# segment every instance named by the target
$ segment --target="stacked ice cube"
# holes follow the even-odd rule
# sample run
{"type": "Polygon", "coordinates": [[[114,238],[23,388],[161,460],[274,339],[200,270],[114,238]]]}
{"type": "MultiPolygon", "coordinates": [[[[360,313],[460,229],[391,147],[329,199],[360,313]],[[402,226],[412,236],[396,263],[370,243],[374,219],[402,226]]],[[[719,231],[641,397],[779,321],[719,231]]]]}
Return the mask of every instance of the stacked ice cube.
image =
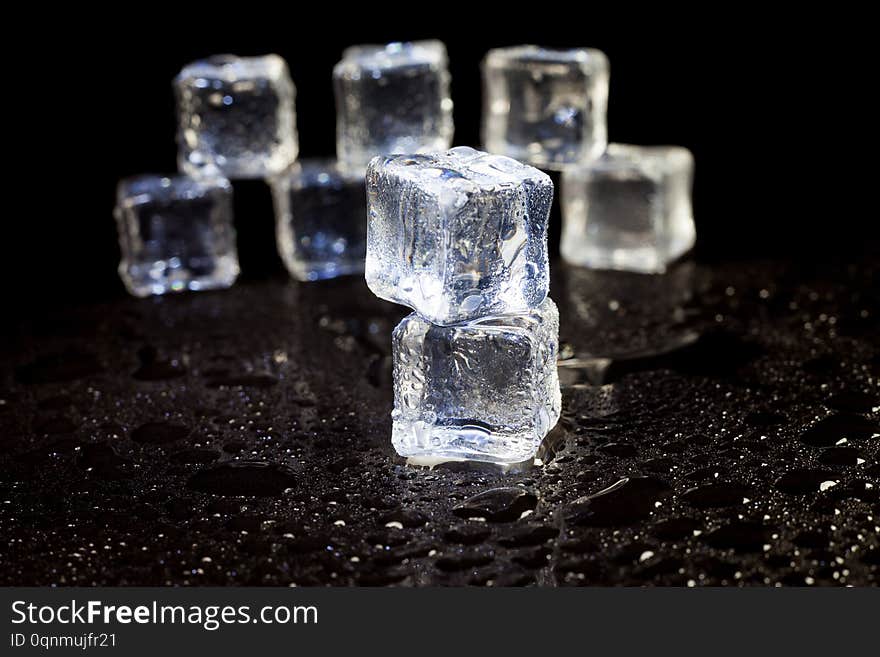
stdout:
{"type": "Polygon", "coordinates": [[[245,58],[222,54],[186,65],[174,79],[178,125],[178,174],[166,175],[145,174],[120,181],[117,188],[116,218],[122,257],[118,271],[129,292],[136,296],[160,295],[170,292],[224,288],[233,284],[239,273],[233,216],[232,179],[265,178],[277,175],[295,162],[298,151],[294,106],[295,89],[284,60],[276,55],[245,58]]]}
{"type": "Polygon", "coordinates": [[[361,218],[365,210],[363,177],[350,175],[333,160],[308,158],[298,161],[298,144],[294,106],[295,88],[284,60],[276,55],[261,57],[238,57],[225,54],[187,65],[175,79],[178,116],[179,167],[194,177],[217,172],[230,178],[263,178],[270,184],[274,206],[277,249],[290,275],[303,282],[362,271],[365,246],[365,226],[361,218]]]}
{"type": "Polygon", "coordinates": [[[295,161],[298,149],[294,110],[294,88],[285,61],[276,55],[242,58],[226,54],[190,63],[174,79],[178,124],[178,175],[142,175],[122,180],[117,187],[116,215],[122,258],[118,271],[128,291],[137,296],[230,287],[239,274],[233,217],[232,179],[274,176],[295,161]]]}
{"type": "Polygon", "coordinates": [[[142,297],[186,290],[204,290],[228,287],[233,284],[239,273],[233,221],[232,187],[226,178],[215,177],[196,180],[183,175],[162,176],[144,175],[121,180],[118,186],[115,212],[122,256],[118,272],[129,292],[135,296],[142,297]]]}
{"type": "Polygon", "coordinates": [[[187,64],[174,80],[178,126],[178,175],[142,175],[119,182],[116,213],[122,256],[119,272],[130,293],[141,296],[177,291],[229,287],[239,274],[233,219],[232,179],[265,179],[271,187],[275,210],[276,242],[280,256],[293,278],[308,281],[363,272],[366,239],[364,173],[368,160],[379,153],[440,151],[450,146],[453,127],[445,46],[437,41],[349,47],[333,71],[338,116],[337,145],[339,159],[298,159],[298,142],[294,109],[295,88],[284,59],[274,54],[260,57],[215,56],[187,64]]]}
{"type": "Polygon", "coordinates": [[[553,50],[529,45],[490,50],[483,62],[484,111],[483,116],[483,140],[487,150],[528,161],[538,167],[561,170],[563,231],[560,254],[570,263],[597,268],[662,273],[669,264],[694,247],[695,235],[691,198],[693,159],[689,151],[680,147],[646,147],[607,143],[606,113],[609,76],[608,57],[594,49],[553,50]]]}
{"type": "Polygon", "coordinates": [[[277,55],[257,57],[238,57],[231,55],[219,55],[185,65],[174,81],[178,118],[178,167],[192,177],[199,177],[206,169],[209,175],[220,174],[230,179],[265,178],[283,171],[297,158],[298,150],[294,103],[295,89],[285,61],[277,55]]]}
{"type": "Polygon", "coordinates": [[[442,151],[450,147],[453,133],[452,108],[447,52],[444,43],[434,40],[405,43],[392,43],[385,45],[360,45],[347,48],[333,70],[337,117],[337,155],[344,167],[362,176],[373,156],[394,153],[421,153],[442,151]]]}
{"type": "Polygon", "coordinates": [[[345,50],[333,73],[337,112],[337,159],[303,159],[271,179],[276,219],[276,242],[282,259],[291,275],[302,282],[363,273],[366,245],[366,199],[364,177],[367,161],[377,154],[395,152],[417,152],[449,147],[452,131],[451,106],[445,47],[439,41],[353,46],[345,50]]]}
{"type": "Polygon", "coordinates": [[[558,312],[548,293],[547,221],[554,191],[550,178],[539,170],[506,157],[461,147],[438,153],[378,156],[367,168],[368,220],[366,279],[371,290],[380,297],[415,309],[393,332],[394,403],[392,442],[399,454],[416,459],[470,459],[504,463],[520,462],[533,457],[543,437],[558,421],[561,399],[556,367],[558,344],[558,312]]]}

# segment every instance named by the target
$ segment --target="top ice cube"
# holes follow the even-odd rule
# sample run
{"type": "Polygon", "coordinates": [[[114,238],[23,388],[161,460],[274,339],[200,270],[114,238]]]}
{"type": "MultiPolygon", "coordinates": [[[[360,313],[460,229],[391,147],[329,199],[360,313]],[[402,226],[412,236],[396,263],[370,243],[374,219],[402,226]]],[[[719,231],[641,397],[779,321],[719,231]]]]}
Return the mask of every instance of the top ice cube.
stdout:
{"type": "Polygon", "coordinates": [[[294,104],[295,89],[284,60],[275,54],[258,57],[237,57],[233,55],[218,55],[186,65],[175,79],[178,119],[178,162],[180,170],[194,177],[204,171],[219,172],[228,178],[260,178],[279,173],[296,159],[298,151],[294,104]]]}
{"type": "Polygon", "coordinates": [[[371,161],[366,176],[368,211],[366,274],[367,285],[379,297],[410,306],[431,323],[447,325],[488,315],[526,311],[539,305],[548,293],[547,223],[554,187],[547,174],[515,160],[459,146],[441,154],[381,156],[371,161]]]}
{"type": "Polygon", "coordinates": [[[420,153],[446,150],[451,144],[453,131],[452,104],[449,89],[450,80],[445,46],[439,41],[417,41],[410,43],[353,46],[345,50],[333,73],[337,112],[337,156],[344,166],[362,173],[373,156],[396,153],[420,153]]]}
{"type": "Polygon", "coordinates": [[[506,155],[548,169],[560,169],[571,163],[588,161],[601,155],[607,143],[606,115],[609,74],[608,59],[600,50],[590,49],[553,50],[528,45],[490,50],[483,61],[483,143],[487,150],[506,155]]]}

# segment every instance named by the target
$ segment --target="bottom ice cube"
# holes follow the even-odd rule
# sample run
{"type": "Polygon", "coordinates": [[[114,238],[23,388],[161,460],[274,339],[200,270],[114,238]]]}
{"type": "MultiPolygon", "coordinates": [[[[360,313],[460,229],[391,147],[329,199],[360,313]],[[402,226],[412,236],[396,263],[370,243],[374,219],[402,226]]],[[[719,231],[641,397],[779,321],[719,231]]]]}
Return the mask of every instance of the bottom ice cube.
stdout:
{"type": "Polygon", "coordinates": [[[465,459],[503,463],[522,462],[534,456],[542,440],[559,419],[561,398],[556,365],[558,346],[558,310],[548,297],[538,308],[526,313],[481,318],[467,323],[444,327],[431,324],[414,313],[404,319],[393,332],[394,392],[392,444],[401,456],[437,459],[465,459]]]}
{"type": "Polygon", "coordinates": [[[611,144],[604,155],[597,160],[568,168],[562,174],[561,201],[563,228],[560,249],[563,259],[572,264],[599,269],[611,269],[650,273],[663,273],[669,264],[691,249],[695,242],[695,229],[691,201],[691,192],[694,163],[692,153],[681,147],[634,146],[621,144],[611,144]]]}
{"type": "Polygon", "coordinates": [[[130,294],[141,297],[187,290],[201,290],[230,287],[237,278],[239,270],[233,221],[232,188],[228,180],[219,177],[195,180],[181,175],[174,176],[145,175],[121,180],[118,186],[115,213],[122,256],[118,271],[130,294]]]}
{"type": "Polygon", "coordinates": [[[307,159],[296,163],[286,171],[271,180],[276,219],[276,238],[278,250],[290,274],[300,281],[311,281],[364,272],[367,220],[365,182],[363,173],[357,174],[346,172],[333,160],[307,159]]]}

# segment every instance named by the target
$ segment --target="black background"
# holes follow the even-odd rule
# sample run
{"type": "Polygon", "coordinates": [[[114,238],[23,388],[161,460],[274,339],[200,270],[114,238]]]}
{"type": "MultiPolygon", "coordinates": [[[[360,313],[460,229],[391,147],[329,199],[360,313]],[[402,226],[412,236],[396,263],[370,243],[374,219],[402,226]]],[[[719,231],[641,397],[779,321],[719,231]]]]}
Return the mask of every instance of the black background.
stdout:
{"type": "MultiPolygon", "coordinates": [[[[446,42],[450,57],[457,145],[479,145],[480,86],[479,61],[490,47],[528,42],[551,46],[588,46],[603,49],[611,60],[610,140],[640,144],[681,144],[693,150],[697,164],[695,206],[698,234],[697,258],[708,261],[765,257],[847,261],[849,252],[873,244],[877,234],[875,214],[857,208],[850,187],[838,192],[838,181],[858,174],[859,167],[841,149],[867,138],[850,109],[854,67],[861,61],[862,40],[851,30],[861,22],[853,16],[845,27],[824,16],[819,24],[747,11],[677,16],[665,10],[654,17],[629,8],[609,15],[583,10],[482,9],[413,4],[376,6],[369,13],[287,6],[281,14],[268,7],[231,10],[204,7],[192,12],[143,8],[138,16],[101,16],[93,21],[53,14],[51,24],[23,25],[32,47],[15,59],[14,74],[23,78],[14,99],[8,137],[23,146],[24,171],[6,191],[10,209],[4,220],[4,280],[14,297],[29,305],[52,297],[70,301],[123,294],[115,269],[119,258],[112,212],[116,180],[141,172],[169,172],[175,170],[175,121],[171,79],[186,62],[215,53],[258,54],[277,52],[288,61],[296,87],[301,158],[334,153],[335,121],[331,71],[343,48],[356,43],[438,38],[446,42]]],[[[261,181],[236,184],[236,216],[244,280],[259,279],[282,271],[274,247],[270,198],[261,181]]],[[[557,236],[559,216],[556,211],[550,237],[557,236]]]]}

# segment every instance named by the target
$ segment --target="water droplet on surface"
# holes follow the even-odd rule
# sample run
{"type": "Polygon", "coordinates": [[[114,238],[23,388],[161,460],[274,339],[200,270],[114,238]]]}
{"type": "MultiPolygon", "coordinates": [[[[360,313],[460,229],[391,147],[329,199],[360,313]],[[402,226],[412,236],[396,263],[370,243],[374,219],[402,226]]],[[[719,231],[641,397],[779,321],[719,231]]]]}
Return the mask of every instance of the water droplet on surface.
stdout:
{"type": "Polygon", "coordinates": [[[761,523],[750,521],[735,521],[721,527],[705,535],[705,542],[713,547],[721,549],[732,549],[737,552],[760,552],[770,538],[771,529],[761,523]]]}
{"type": "Polygon", "coordinates": [[[452,543],[456,543],[464,545],[473,545],[482,543],[489,537],[491,533],[489,529],[483,525],[479,524],[462,524],[450,528],[444,535],[444,539],[452,543]]]}
{"type": "Polygon", "coordinates": [[[177,463],[188,464],[206,464],[214,462],[220,457],[220,453],[215,450],[204,448],[192,448],[178,451],[170,455],[170,460],[177,463]]]}
{"type": "Polygon", "coordinates": [[[131,439],[136,442],[155,445],[161,445],[184,439],[190,434],[190,429],[182,425],[166,422],[148,422],[135,429],[131,434],[131,439]]]}
{"type": "Polygon", "coordinates": [[[319,535],[296,536],[288,540],[285,544],[286,550],[292,554],[306,554],[325,551],[328,545],[332,544],[332,540],[329,536],[318,534],[319,535]]]}
{"type": "Polygon", "coordinates": [[[735,483],[714,483],[690,489],[684,493],[683,498],[686,502],[699,509],[718,508],[743,504],[744,499],[750,495],[749,488],[735,483]]]}
{"type": "Polygon", "coordinates": [[[833,447],[824,450],[819,457],[819,462],[828,465],[837,465],[841,466],[854,465],[858,464],[861,454],[858,449],[849,447],[833,447]]]}
{"type": "Polygon", "coordinates": [[[400,509],[384,514],[379,521],[387,527],[389,523],[396,523],[400,525],[400,528],[414,528],[423,526],[428,522],[428,518],[424,514],[412,509],[400,509]]]}
{"type": "Polygon", "coordinates": [[[103,443],[83,445],[78,461],[78,465],[88,471],[90,475],[100,479],[111,480],[123,479],[130,477],[122,468],[131,462],[119,455],[113,446],[103,443]]]}
{"type": "Polygon", "coordinates": [[[596,493],[576,500],[569,505],[565,515],[566,520],[570,525],[599,527],[632,524],[648,517],[655,507],[654,503],[672,490],[666,482],[652,477],[632,477],[622,479],[610,486],[596,493]]]}
{"type": "Polygon", "coordinates": [[[825,417],[801,434],[801,442],[810,446],[819,447],[833,446],[844,438],[851,440],[865,440],[880,434],[880,424],[863,416],[851,414],[836,414],[825,417]]]}
{"type": "Polygon", "coordinates": [[[191,490],[217,495],[230,496],[279,496],[287,489],[295,486],[297,482],[294,472],[289,467],[261,461],[244,461],[242,462],[232,462],[198,472],[189,478],[187,485],[191,490]]]}
{"type": "Polygon", "coordinates": [[[528,547],[540,545],[559,536],[559,528],[547,525],[531,524],[530,525],[514,527],[512,531],[498,540],[499,545],[506,547],[528,547]]]}
{"type": "Polygon", "coordinates": [[[243,441],[231,441],[224,443],[223,448],[222,446],[223,451],[229,454],[237,454],[244,450],[248,445],[243,441]]]}
{"type": "Polygon", "coordinates": [[[656,523],[653,528],[653,534],[662,540],[673,540],[691,537],[695,531],[701,530],[703,524],[694,519],[688,518],[673,518],[656,523]]]}
{"type": "Polygon", "coordinates": [[[537,497],[525,489],[518,487],[507,487],[490,489],[472,497],[453,507],[452,511],[457,516],[463,518],[474,518],[481,517],[490,522],[508,522],[518,519],[525,511],[534,509],[537,504],[537,497]]]}
{"type": "Polygon", "coordinates": [[[778,478],[775,483],[775,487],[782,492],[790,494],[806,494],[820,491],[820,487],[824,482],[833,480],[837,477],[833,471],[818,469],[799,468],[790,471],[778,478]]]}
{"type": "Polygon", "coordinates": [[[548,563],[548,556],[553,552],[548,546],[538,546],[533,548],[521,550],[512,557],[512,561],[528,569],[535,569],[545,567],[548,563]]]}
{"type": "Polygon", "coordinates": [[[751,426],[762,427],[774,426],[783,423],[786,417],[781,414],[771,411],[756,411],[748,414],[744,419],[745,423],[751,426]]]}
{"type": "Polygon", "coordinates": [[[638,451],[632,444],[620,442],[612,442],[604,445],[599,448],[599,451],[620,458],[630,458],[638,456],[638,451]]]}
{"type": "Polygon", "coordinates": [[[663,457],[658,457],[656,458],[648,459],[642,463],[642,466],[646,471],[654,473],[667,473],[673,470],[676,463],[674,459],[663,457]]]}
{"type": "Polygon", "coordinates": [[[576,554],[584,554],[595,553],[600,550],[598,544],[587,536],[575,536],[561,539],[558,544],[560,549],[565,552],[576,554]]]}
{"type": "Polygon", "coordinates": [[[229,531],[255,533],[261,530],[266,519],[265,516],[259,515],[232,516],[226,523],[226,527],[229,531]]]}
{"type": "Polygon", "coordinates": [[[875,408],[880,407],[880,397],[856,391],[844,391],[833,396],[827,401],[827,406],[837,411],[857,413],[870,413],[875,408]]]}
{"type": "Polygon", "coordinates": [[[469,570],[489,564],[494,560],[494,556],[491,552],[485,551],[462,551],[445,554],[437,559],[435,563],[436,567],[442,571],[451,572],[465,570],[469,570]]]}

